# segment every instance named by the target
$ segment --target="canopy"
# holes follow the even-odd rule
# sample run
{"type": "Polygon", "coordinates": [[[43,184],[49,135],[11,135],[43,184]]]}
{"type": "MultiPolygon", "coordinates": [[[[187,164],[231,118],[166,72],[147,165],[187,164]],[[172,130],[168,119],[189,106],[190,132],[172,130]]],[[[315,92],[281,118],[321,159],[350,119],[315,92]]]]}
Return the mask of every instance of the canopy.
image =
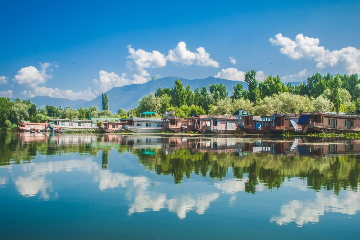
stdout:
{"type": "Polygon", "coordinates": [[[144,115],[151,114],[155,114],[155,112],[144,112],[140,114],[146,114],[144,115]]]}

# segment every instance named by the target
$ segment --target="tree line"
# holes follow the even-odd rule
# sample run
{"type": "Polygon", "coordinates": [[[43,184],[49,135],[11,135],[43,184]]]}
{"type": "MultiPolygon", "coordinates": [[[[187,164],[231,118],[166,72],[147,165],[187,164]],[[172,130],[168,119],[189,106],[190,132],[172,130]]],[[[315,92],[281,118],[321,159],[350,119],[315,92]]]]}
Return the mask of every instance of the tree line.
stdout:
{"type": "Polygon", "coordinates": [[[137,107],[128,111],[121,108],[114,114],[109,111],[108,98],[106,93],[102,93],[102,112],[95,106],[87,108],[81,107],[77,109],[48,106],[39,108],[29,100],[22,101],[18,98],[13,101],[4,97],[0,97],[0,128],[10,128],[21,121],[39,122],[51,118],[85,119],[98,117],[127,118],[131,116],[140,116],[140,113],[147,111],[155,112],[157,116],[169,111],[175,111],[175,115],[179,117],[188,117],[197,114],[201,115],[208,114],[232,114],[241,108],[255,115],[267,115],[276,111],[280,113],[298,113],[315,111],[355,113],[360,106],[360,89],[359,78],[357,74],[347,75],[337,75],[315,73],[307,78],[306,82],[296,85],[282,82],[279,76],[268,75],[262,82],[256,78],[256,71],[250,70],[245,75],[246,90],[240,81],[235,84],[230,95],[224,84],[212,84],[208,87],[196,88],[192,91],[189,85],[185,87],[180,80],[175,80],[173,88],[157,88],[155,94],[151,93],[138,100],[137,107]]]}
{"type": "Polygon", "coordinates": [[[225,85],[221,84],[211,84],[208,88],[205,86],[200,89],[196,88],[192,92],[189,85],[184,87],[180,80],[175,80],[174,88],[158,88],[155,94],[151,94],[147,95],[138,101],[138,106],[130,111],[132,114],[137,115],[142,112],[147,111],[153,111],[159,114],[169,111],[175,111],[176,115],[180,117],[187,117],[197,114],[232,114],[240,108],[245,110],[255,115],[265,115],[273,113],[275,111],[283,113],[298,113],[316,111],[355,113],[360,106],[360,88],[359,79],[357,74],[347,75],[342,75],[338,74],[334,75],[329,74],[323,75],[317,73],[307,78],[306,82],[296,85],[282,82],[279,76],[268,75],[262,82],[256,79],[256,71],[252,70],[245,73],[245,82],[248,86],[246,91],[243,85],[240,81],[234,85],[230,97],[225,85]]]}

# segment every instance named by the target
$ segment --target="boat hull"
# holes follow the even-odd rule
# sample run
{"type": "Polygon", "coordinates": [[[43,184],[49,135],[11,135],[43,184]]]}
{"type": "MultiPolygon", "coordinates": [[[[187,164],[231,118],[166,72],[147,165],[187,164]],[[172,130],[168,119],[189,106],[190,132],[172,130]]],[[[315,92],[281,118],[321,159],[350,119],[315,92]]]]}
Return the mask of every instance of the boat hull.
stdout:
{"type": "Polygon", "coordinates": [[[157,133],[162,131],[162,128],[140,128],[132,127],[128,127],[127,130],[128,130],[135,133],[157,133]]]}

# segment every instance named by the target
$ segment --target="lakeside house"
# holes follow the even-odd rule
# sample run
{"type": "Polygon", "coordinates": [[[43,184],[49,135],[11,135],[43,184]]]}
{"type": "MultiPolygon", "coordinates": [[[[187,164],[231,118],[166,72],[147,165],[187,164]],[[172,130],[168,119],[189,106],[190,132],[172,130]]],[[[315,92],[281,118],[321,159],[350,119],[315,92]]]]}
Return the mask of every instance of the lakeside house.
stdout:
{"type": "Polygon", "coordinates": [[[192,131],[200,133],[235,133],[239,131],[240,130],[239,126],[240,125],[236,123],[236,116],[230,115],[194,115],[193,117],[187,118],[186,119],[187,122],[186,127],[186,132],[190,132],[192,131]]]}

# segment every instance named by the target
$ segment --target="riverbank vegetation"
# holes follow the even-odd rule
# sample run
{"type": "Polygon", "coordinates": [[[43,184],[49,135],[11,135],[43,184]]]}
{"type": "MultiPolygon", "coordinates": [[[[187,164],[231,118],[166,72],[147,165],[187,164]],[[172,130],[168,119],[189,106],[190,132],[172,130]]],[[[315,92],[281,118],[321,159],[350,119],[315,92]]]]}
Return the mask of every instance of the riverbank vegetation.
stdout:
{"type": "Polygon", "coordinates": [[[188,117],[197,114],[201,115],[206,114],[233,114],[239,109],[243,109],[253,115],[267,115],[276,111],[280,113],[298,113],[314,111],[355,113],[360,106],[360,87],[358,74],[347,75],[331,74],[322,75],[317,73],[307,78],[306,82],[296,85],[286,84],[277,76],[270,75],[261,81],[256,78],[256,72],[252,70],[245,73],[246,90],[241,82],[235,82],[230,95],[224,84],[211,84],[208,88],[204,86],[200,89],[196,88],[192,91],[189,86],[184,87],[183,83],[179,80],[175,80],[173,88],[158,88],[156,92],[145,96],[138,101],[137,107],[128,111],[120,108],[115,114],[109,111],[108,98],[106,93],[102,93],[102,108],[101,112],[96,106],[75,109],[49,106],[39,108],[29,100],[22,100],[18,98],[13,101],[4,97],[0,97],[0,128],[10,129],[20,121],[40,122],[44,120],[56,118],[79,119],[85,119],[102,117],[111,118],[127,118],[131,116],[140,116],[140,113],[148,111],[155,112],[156,118],[168,111],[174,111],[177,117],[188,117]]]}

